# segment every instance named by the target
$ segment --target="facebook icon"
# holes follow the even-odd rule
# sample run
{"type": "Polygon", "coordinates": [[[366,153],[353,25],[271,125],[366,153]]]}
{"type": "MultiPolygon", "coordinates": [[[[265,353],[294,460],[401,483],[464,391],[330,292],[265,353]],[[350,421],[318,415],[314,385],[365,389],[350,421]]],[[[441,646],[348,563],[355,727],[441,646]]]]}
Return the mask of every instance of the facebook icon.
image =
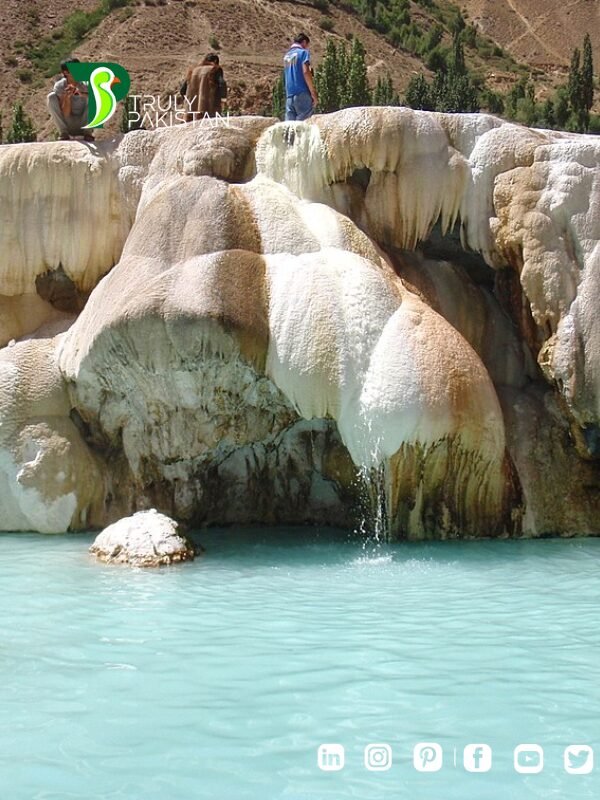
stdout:
{"type": "Polygon", "coordinates": [[[487,772],[491,769],[492,763],[492,752],[491,747],[486,744],[469,744],[464,749],[464,754],[463,761],[465,770],[472,772],[487,772]]]}

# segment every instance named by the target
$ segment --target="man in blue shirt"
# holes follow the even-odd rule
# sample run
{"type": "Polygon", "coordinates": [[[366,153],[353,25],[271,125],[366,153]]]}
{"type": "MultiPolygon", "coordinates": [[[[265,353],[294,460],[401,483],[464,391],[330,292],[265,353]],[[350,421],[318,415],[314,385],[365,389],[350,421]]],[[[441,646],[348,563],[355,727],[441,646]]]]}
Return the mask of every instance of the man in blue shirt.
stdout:
{"type": "Polygon", "coordinates": [[[308,48],[310,41],[306,34],[302,33],[295,37],[294,42],[284,57],[284,66],[286,97],[286,110],[285,117],[286,121],[304,120],[311,116],[318,101],[310,64],[310,54],[308,48]]]}

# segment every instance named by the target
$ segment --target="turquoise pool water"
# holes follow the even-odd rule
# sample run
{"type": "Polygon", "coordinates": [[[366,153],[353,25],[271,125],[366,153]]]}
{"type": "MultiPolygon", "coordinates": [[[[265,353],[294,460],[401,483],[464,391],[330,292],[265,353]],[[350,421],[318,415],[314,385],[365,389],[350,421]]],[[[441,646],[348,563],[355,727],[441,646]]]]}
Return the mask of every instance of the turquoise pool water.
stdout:
{"type": "Polygon", "coordinates": [[[503,800],[599,798],[600,794],[600,540],[411,544],[367,548],[342,534],[307,531],[230,531],[202,533],[207,555],[193,564],[154,571],[134,571],[97,565],[86,555],[91,536],[0,535],[0,687],[0,797],[15,800],[197,800],[402,800],[503,800]],[[587,776],[566,774],[562,751],[572,743],[596,746],[597,769],[587,776]],[[545,766],[539,774],[518,774],[513,767],[513,748],[523,743],[542,746],[545,766]],[[412,766],[415,743],[436,743],[444,750],[441,770],[421,773],[412,766]],[[463,747],[475,743],[492,747],[491,771],[471,774],[463,768],[463,747]],[[323,743],[344,745],[346,764],[342,770],[325,772],[317,767],[317,749],[323,743]],[[392,765],[388,771],[370,772],[364,766],[364,747],[384,743],[391,747],[392,765]]]}

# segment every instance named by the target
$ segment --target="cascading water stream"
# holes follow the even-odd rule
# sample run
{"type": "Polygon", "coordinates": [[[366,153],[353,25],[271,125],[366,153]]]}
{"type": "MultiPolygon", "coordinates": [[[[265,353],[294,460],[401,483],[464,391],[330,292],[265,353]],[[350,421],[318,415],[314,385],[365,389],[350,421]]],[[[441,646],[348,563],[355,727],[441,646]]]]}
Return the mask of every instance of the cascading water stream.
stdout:
{"type": "Polygon", "coordinates": [[[368,467],[364,465],[360,467],[358,480],[361,500],[361,518],[357,531],[363,538],[363,549],[373,546],[378,547],[389,540],[390,529],[388,515],[388,508],[386,486],[386,467],[384,461],[378,467],[368,467]]]}
{"type": "Polygon", "coordinates": [[[387,460],[382,453],[382,442],[380,437],[374,435],[372,429],[372,420],[362,413],[361,418],[362,425],[361,435],[365,457],[359,466],[357,479],[360,502],[360,512],[361,518],[356,531],[363,540],[363,551],[370,553],[376,551],[390,539],[390,531],[388,489],[389,483],[388,479],[387,460]]]}

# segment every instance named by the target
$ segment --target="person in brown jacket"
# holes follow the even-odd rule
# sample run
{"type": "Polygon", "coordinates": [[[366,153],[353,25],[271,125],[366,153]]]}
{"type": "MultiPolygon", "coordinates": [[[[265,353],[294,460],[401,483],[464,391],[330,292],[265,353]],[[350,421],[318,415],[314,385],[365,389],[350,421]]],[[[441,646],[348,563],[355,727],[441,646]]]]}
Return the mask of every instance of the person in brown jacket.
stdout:
{"type": "Polygon", "coordinates": [[[212,117],[221,112],[222,101],[226,96],[227,87],[223,77],[223,71],[219,64],[219,56],[211,53],[205,57],[201,64],[190,68],[187,74],[182,90],[187,100],[188,110],[186,116],[188,122],[202,118],[206,115],[212,117]]]}

